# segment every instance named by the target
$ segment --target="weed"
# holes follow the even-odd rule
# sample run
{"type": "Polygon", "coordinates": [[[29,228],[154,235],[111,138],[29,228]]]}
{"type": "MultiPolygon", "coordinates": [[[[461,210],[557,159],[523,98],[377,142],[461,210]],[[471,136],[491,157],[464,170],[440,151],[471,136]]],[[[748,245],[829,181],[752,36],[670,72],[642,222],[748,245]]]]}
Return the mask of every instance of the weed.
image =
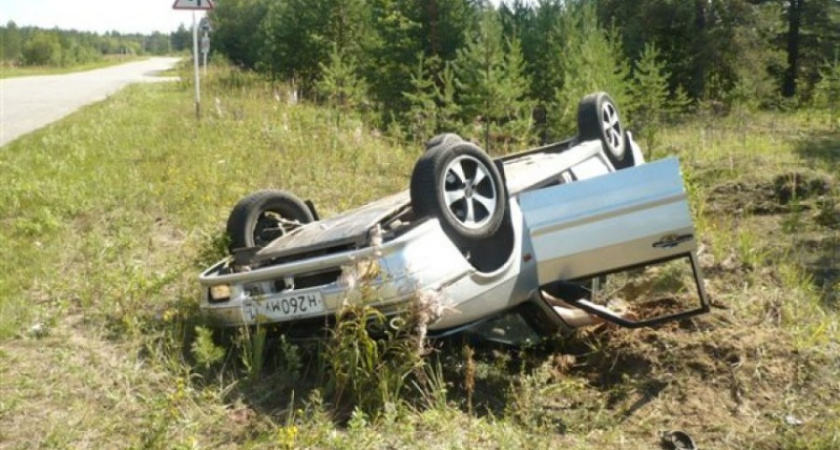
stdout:
{"type": "MultiPolygon", "coordinates": [[[[559,406],[556,402],[567,405],[571,405],[585,395],[586,386],[582,382],[573,378],[555,374],[549,364],[542,364],[530,373],[522,371],[512,380],[508,397],[508,405],[504,415],[523,425],[526,429],[536,431],[551,429],[565,431],[569,425],[563,422],[571,421],[569,417],[558,417],[552,414],[551,410],[559,406]]],[[[589,408],[595,405],[590,405],[585,408],[589,408]]]]}
{"type": "Polygon", "coordinates": [[[327,368],[329,392],[332,392],[337,405],[353,406],[368,414],[378,415],[385,405],[391,403],[400,403],[402,394],[406,388],[406,379],[419,366],[421,361],[414,340],[410,335],[390,330],[385,331],[381,337],[372,337],[370,329],[382,330],[386,328],[386,317],[375,308],[363,302],[345,305],[338,314],[337,323],[323,351],[327,368]]]}
{"type": "Polygon", "coordinates": [[[279,427],[275,433],[276,435],[274,442],[278,448],[286,450],[291,450],[295,448],[299,433],[298,427],[294,425],[288,425],[290,426],[279,427]]]}
{"type": "MultiPolygon", "coordinates": [[[[422,365],[416,379],[412,381],[415,393],[420,396],[422,401],[416,403],[423,409],[444,411],[448,406],[448,383],[446,379],[441,359],[437,358],[432,361],[422,365]]],[[[391,410],[396,411],[392,403],[386,406],[386,416],[391,410]]]]}
{"type": "Polygon", "coordinates": [[[202,366],[206,369],[220,362],[225,357],[225,350],[221,347],[216,345],[213,339],[213,330],[198,325],[195,329],[196,333],[195,339],[191,345],[191,352],[198,365],[202,366]]]}
{"type": "Polygon", "coordinates": [[[782,230],[788,234],[795,234],[802,231],[803,223],[804,208],[801,202],[799,193],[801,189],[799,185],[800,181],[798,176],[790,175],[784,182],[786,185],[790,198],[784,199],[790,208],[790,213],[785,218],[782,223],[782,230]]]}
{"type": "Polygon", "coordinates": [[[747,229],[743,229],[738,231],[736,247],[737,256],[742,266],[750,270],[763,266],[768,257],[763,241],[752,231],[747,229]]]}
{"type": "Polygon", "coordinates": [[[241,327],[237,341],[237,345],[240,355],[241,361],[249,378],[252,382],[258,380],[262,373],[266,355],[265,349],[267,333],[266,327],[258,323],[255,327],[241,327]]]}
{"type": "Polygon", "coordinates": [[[299,381],[304,365],[299,346],[292,344],[287,340],[285,335],[280,335],[279,350],[282,358],[281,363],[281,376],[283,379],[287,379],[293,382],[299,381]]]}
{"type": "Polygon", "coordinates": [[[463,349],[463,356],[465,361],[464,374],[464,388],[466,392],[468,413],[473,414],[473,396],[475,388],[475,372],[476,372],[473,349],[467,344],[463,349]]]}

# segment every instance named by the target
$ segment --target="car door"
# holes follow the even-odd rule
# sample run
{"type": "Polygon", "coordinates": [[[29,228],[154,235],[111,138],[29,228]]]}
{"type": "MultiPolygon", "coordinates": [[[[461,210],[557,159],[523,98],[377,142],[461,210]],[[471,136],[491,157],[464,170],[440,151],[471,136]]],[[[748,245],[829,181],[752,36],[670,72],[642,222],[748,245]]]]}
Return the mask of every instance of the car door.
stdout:
{"type": "Polygon", "coordinates": [[[518,195],[527,231],[533,245],[537,267],[539,284],[544,285],[553,281],[579,279],[662,261],[689,254],[696,249],[694,229],[678,160],[673,157],[582,180],[523,192],[518,195]]]}

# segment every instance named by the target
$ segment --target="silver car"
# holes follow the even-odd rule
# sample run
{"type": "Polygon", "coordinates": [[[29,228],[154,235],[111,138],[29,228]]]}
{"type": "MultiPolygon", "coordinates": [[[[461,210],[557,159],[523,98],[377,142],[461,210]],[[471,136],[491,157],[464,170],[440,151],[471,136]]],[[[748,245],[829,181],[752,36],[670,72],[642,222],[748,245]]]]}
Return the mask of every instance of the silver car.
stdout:
{"type": "Polygon", "coordinates": [[[562,327],[575,327],[605,320],[629,327],[654,325],[706,312],[709,308],[696,260],[696,240],[679,164],[674,158],[645,163],[641,150],[621,124],[616,105],[605,92],[586,96],[578,107],[578,135],[571,139],[491,160],[478,146],[449,133],[430,140],[411,174],[410,189],[328,219],[318,220],[313,206],[284,191],[258,191],[244,198],[233,208],[226,227],[231,239],[231,254],[204,271],[198,279],[207,292],[201,302],[202,312],[220,326],[271,324],[305,335],[325,329],[347,302],[369,301],[397,325],[402,313],[420,301],[429,309],[428,333],[440,335],[466,330],[507,313],[517,313],[539,333],[551,333],[562,327]],[[679,259],[688,261],[696,287],[697,305],[643,320],[595,299],[597,284],[604,276],[679,259]]]}

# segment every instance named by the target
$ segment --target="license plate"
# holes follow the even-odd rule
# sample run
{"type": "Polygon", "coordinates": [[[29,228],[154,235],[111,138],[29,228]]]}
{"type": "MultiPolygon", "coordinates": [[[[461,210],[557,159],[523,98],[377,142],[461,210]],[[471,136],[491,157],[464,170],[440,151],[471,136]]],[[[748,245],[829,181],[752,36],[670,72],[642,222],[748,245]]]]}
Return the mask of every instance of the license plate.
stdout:
{"type": "Polygon", "coordinates": [[[257,301],[253,301],[243,306],[243,311],[245,315],[251,322],[255,322],[260,317],[270,322],[281,321],[287,320],[291,318],[308,316],[325,311],[325,304],[320,292],[312,292],[310,293],[288,294],[276,296],[269,299],[257,301]]]}

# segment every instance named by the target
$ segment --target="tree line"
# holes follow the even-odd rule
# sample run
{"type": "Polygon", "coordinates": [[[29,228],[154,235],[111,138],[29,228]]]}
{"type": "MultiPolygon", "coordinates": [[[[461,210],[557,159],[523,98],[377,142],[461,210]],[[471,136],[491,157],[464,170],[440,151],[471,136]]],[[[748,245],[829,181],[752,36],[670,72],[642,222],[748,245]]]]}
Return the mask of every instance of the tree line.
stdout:
{"type": "Polygon", "coordinates": [[[397,125],[406,133],[423,137],[440,130],[471,130],[518,140],[532,139],[534,134],[562,135],[572,129],[577,102],[587,91],[606,90],[630,111],[634,121],[652,123],[671,110],[706,103],[725,110],[735,104],[758,108],[792,108],[816,98],[826,69],[836,58],[840,5],[832,0],[517,0],[492,3],[485,0],[218,0],[211,14],[214,49],[239,66],[262,73],[274,80],[292,83],[303,97],[330,104],[340,111],[362,111],[385,127],[397,125]]]}
{"type": "Polygon", "coordinates": [[[10,21],[4,26],[0,26],[0,62],[5,65],[20,66],[39,66],[68,67],[98,61],[106,55],[128,54],[135,55],[161,55],[191,49],[191,32],[181,25],[176,32],[168,33],[154,32],[150,34],[122,34],[115,31],[107,32],[101,35],[97,33],[73,30],[45,29],[30,26],[18,27],[14,21],[10,21]]]}

